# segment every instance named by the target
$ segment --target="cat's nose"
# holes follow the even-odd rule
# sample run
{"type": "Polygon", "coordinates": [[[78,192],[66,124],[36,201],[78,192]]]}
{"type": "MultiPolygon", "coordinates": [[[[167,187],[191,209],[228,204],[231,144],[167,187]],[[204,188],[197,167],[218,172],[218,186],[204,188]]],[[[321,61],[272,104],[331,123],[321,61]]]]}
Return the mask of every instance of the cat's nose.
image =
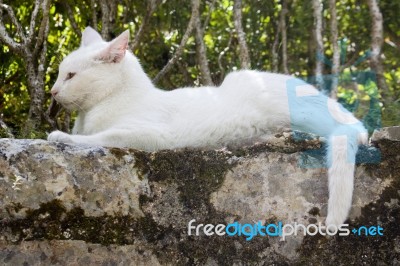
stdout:
{"type": "Polygon", "coordinates": [[[53,87],[50,92],[51,92],[52,96],[55,97],[58,93],[59,91],[55,88],[53,87]]]}

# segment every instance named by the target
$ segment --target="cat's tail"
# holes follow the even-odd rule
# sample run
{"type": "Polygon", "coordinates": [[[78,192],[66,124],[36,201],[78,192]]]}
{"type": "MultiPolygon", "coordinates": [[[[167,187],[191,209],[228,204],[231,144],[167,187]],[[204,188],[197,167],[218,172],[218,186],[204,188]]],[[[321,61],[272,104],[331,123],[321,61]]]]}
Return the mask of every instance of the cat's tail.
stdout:
{"type": "Polygon", "coordinates": [[[329,167],[328,173],[329,177],[329,190],[328,213],[326,220],[326,225],[332,224],[337,226],[344,223],[351,207],[352,201],[355,165],[355,159],[359,144],[366,144],[368,136],[364,127],[359,125],[343,125],[335,129],[335,130],[330,136],[328,142],[328,151],[327,156],[329,167]]]}

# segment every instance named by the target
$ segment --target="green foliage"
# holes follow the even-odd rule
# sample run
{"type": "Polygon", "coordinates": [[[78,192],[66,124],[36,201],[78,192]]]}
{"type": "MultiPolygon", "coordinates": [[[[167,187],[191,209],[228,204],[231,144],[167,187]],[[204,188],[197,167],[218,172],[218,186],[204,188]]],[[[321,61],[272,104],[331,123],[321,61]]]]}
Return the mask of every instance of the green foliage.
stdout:
{"type": "MultiPolygon", "coordinates": [[[[13,54],[7,46],[2,45],[0,48],[0,115],[5,123],[14,129],[19,128],[25,121],[28,113],[30,97],[27,89],[24,64],[22,60],[13,54]]],[[[14,1],[13,3],[18,6],[19,5],[15,12],[18,19],[24,23],[28,23],[28,15],[31,3],[28,1],[14,1]]],[[[9,24],[6,24],[6,27],[10,33],[10,37],[18,40],[15,28],[9,24]]],[[[4,1],[6,5],[8,3],[4,1]]]]}
{"type": "MultiPolygon", "coordinates": [[[[337,7],[341,53],[341,64],[352,62],[340,75],[339,100],[348,108],[355,111],[358,116],[363,118],[370,129],[379,126],[395,125],[400,123],[399,100],[400,94],[400,19],[397,13],[400,8],[400,1],[379,1],[384,18],[385,42],[383,47],[384,57],[385,75],[390,91],[383,94],[377,88],[373,79],[365,79],[358,75],[354,81],[351,73],[369,73],[368,51],[370,47],[370,25],[371,21],[366,4],[362,1],[354,0],[337,0],[337,7]],[[358,90],[353,86],[358,83],[358,90]],[[382,121],[379,120],[382,111],[382,121]]],[[[102,11],[98,3],[94,9],[91,5],[91,1],[53,0],[50,12],[50,33],[47,40],[48,50],[46,61],[47,74],[45,79],[46,105],[50,102],[49,90],[56,80],[58,65],[64,56],[79,46],[80,40],[79,32],[74,29],[74,23],[80,30],[89,25],[101,30],[102,11]],[[72,13],[67,12],[70,6],[72,13]],[[94,16],[97,22],[94,26],[94,16]]],[[[134,52],[138,57],[149,76],[154,77],[174,54],[186,29],[190,17],[191,7],[188,1],[169,0],[160,2],[151,18],[139,45],[134,52]]],[[[239,68],[238,53],[238,42],[233,23],[233,1],[224,0],[220,1],[202,1],[201,10],[201,20],[204,26],[204,39],[207,50],[207,55],[213,81],[219,85],[226,73],[239,68]]],[[[277,35],[277,26],[281,9],[281,1],[243,0],[243,24],[249,48],[253,69],[272,70],[272,46],[277,35]]],[[[0,48],[0,116],[16,133],[23,124],[28,114],[30,97],[27,89],[26,72],[24,61],[3,44],[0,48]]],[[[311,1],[303,0],[288,0],[289,13],[286,19],[288,41],[287,45],[289,71],[297,76],[312,76],[316,60],[312,30],[313,22],[311,1]]],[[[165,89],[171,89],[181,86],[191,86],[199,84],[199,69],[197,64],[195,40],[192,36],[187,44],[183,54],[174,67],[161,81],[159,85],[165,89]]],[[[147,1],[124,0],[116,2],[116,12],[108,38],[111,39],[126,29],[130,29],[132,40],[143,21],[148,8],[147,1]]],[[[21,0],[4,0],[3,4],[11,5],[23,27],[29,28],[30,18],[33,8],[33,1],[21,0]]],[[[326,8],[323,13],[325,22],[324,40],[325,56],[328,61],[332,58],[329,28],[329,13],[326,8]]],[[[2,16],[8,31],[13,39],[20,41],[15,29],[8,16],[2,16]]],[[[330,66],[326,63],[324,74],[330,74],[330,66]]],[[[31,137],[45,137],[35,132],[31,137]]],[[[280,44],[278,54],[282,52],[280,44]]],[[[324,2],[325,9],[328,4],[324,2]]]]}
{"type": "Polygon", "coordinates": [[[392,126],[399,125],[400,117],[400,67],[397,67],[397,69],[393,69],[385,73],[386,80],[388,84],[390,90],[387,97],[390,97],[394,101],[387,101],[384,107],[382,118],[384,125],[388,126],[392,126]]]}
{"type": "Polygon", "coordinates": [[[350,71],[346,71],[341,76],[341,82],[342,86],[339,87],[338,94],[338,101],[342,103],[345,108],[353,112],[364,122],[364,124],[370,133],[372,133],[374,129],[382,127],[381,116],[382,118],[381,110],[380,97],[374,73],[367,71],[366,72],[352,73],[350,71]]]}

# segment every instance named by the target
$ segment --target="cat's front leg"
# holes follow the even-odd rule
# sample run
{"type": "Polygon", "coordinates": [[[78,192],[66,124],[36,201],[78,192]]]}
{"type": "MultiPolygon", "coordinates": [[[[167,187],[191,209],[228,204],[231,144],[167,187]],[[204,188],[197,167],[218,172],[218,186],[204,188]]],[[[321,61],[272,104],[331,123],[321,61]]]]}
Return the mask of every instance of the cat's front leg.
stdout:
{"type": "Polygon", "coordinates": [[[47,140],[50,141],[57,142],[68,143],[72,143],[74,142],[71,135],[64,132],[58,131],[54,131],[48,135],[47,140]]]}

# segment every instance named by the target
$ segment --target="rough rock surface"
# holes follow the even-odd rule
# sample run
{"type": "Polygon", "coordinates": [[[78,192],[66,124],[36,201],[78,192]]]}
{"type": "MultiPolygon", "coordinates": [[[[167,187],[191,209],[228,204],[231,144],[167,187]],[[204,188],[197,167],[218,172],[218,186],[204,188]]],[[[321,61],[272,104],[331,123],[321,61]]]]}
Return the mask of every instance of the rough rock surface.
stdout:
{"type": "Polygon", "coordinates": [[[69,265],[192,264],[202,265],[233,264],[255,264],[342,265],[357,264],[400,265],[400,127],[392,127],[373,134],[371,146],[361,147],[358,157],[352,210],[348,221],[350,230],[362,226],[379,226],[383,228],[383,235],[368,236],[352,234],[345,236],[304,235],[300,232],[297,236],[287,236],[284,241],[278,236],[256,236],[247,242],[246,236],[188,235],[188,222],[195,219],[194,225],[202,224],[257,223],[289,224],[300,223],[305,225],[323,223],[325,217],[328,197],[327,172],[324,166],[324,156],[319,139],[307,136],[301,140],[288,132],[277,135],[269,141],[244,148],[205,151],[187,149],[149,153],[135,150],[69,145],[38,140],[0,139],[0,263],[14,265],[69,265]]]}

